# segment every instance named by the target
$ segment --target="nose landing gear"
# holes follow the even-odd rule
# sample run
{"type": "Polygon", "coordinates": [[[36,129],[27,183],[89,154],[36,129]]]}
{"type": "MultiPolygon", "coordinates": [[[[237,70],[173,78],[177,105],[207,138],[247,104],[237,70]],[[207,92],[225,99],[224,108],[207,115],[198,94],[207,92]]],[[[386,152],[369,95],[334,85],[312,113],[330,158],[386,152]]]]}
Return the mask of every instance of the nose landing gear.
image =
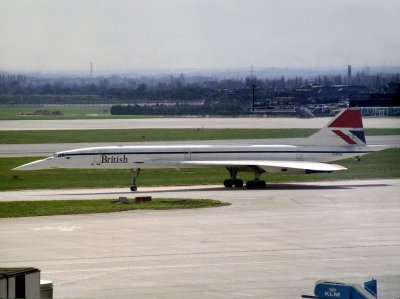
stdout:
{"type": "Polygon", "coordinates": [[[137,188],[136,179],[138,176],[140,172],[140,168],[136,169],[131,169],[131,178],[132,184],[131,182],[130,190],[133,192],[137,191],[137,188]]]}

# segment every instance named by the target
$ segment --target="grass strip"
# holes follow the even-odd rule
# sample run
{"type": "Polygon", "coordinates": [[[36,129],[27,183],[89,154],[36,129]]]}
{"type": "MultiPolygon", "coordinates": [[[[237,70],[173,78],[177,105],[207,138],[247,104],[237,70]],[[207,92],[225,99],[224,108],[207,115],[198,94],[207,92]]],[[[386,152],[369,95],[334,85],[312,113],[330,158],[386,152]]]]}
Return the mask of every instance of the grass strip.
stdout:
{"type": "Polygon", "coordinates": [[[207,199],[177,199],[159,198],[145,203],[137,203],[121,204],[114,200],[74,200],[40,201],[24,201],[0,202],[0,218],[17,217],[43,216],[58,215],[82,214],[97,213],[106,213],[142,209],[162,210],[173,209],[184,209],[201,208],[225,206],[230,204],[219,201],[207,199]]]}
{"type": "MultiPolygon", "coordinates": [[[[96,106],[88,105],[70,105],[46,105],[26,106],[22,106],[14,105],[16,106],[4,105],[0,106],[0,120],[58,120],[63,119],[67,120],[74,119],[117,119],[122,118],[126,119],[143,118],[150,118],[155,116],[137,115],[129,115],[125,116],[117,115],[110,115],[109,108],[100,105],[96,106]],[[47,110],[51,113],[56,111],[62,113],[55,115],[31,115],[38,110],[47,110]]],[[[46,96],[54,99],[54,95],[50,95],[46,96]]],[[[18,95],[17,100],[21,100],[18,95]]],[[[44,96],[36,96],[42,98],[44,96]]],[[[0,104],[1,102],[1,95],[0,97],[0,104]]]]}
{"type": "MultiPolygon", "coordinates": [[[[70,143],[93,142],[128,142],[173,141],[208,140],[250,139],[292,138],[303,138],[309,136],[317,131],[317,129],[122,129],[118,130],[72,130],[14,131],[0,131],[0,144],[29,144],[52,143],[70,143]]],[[[382,135],[400,135],[400,129],[395,128],[383,129],[366,129],[367,136],[382,135]]]]}
{"type": "MultiPolygon", "coordinates": [[[[35,189],[85,188],[116,187],[128,187],[130,183],[130,174],[128,170],[91,170],[61,169],[33,171],[11,171],[15,167],[39,159],[35,157],[15,157],[11,158],[0,158],[0,191],[12,190],[35,189]]],[[[332,173],[310,174],[264,174],[262,178],[269,182],[294,182],[328,180],[361,179],[396,178],[400,178],[400,148],[395,148],[369,154],[362,157],[360,162],[354,159],[349,159],[333,162],[349,169],[332,173]]],[[[228,172],[222,166],[213,168],[173,169],[143,169],[138,179],[139,188],[145,186],[201,185],[208,184],[222,184],[223,180],[228,178],[228,172]]],[[[252,173],[239,172],[238,177],[246,181],[254,178],[252,173]]]]}
{"type": "Polygon", "coordinates": [[[24,144],[47,143],[69,143],[92,142],[135,142],[158,141],[177,141],[204,140],[249,139],[268,138],[305,137],[316,131],[312,129],[295,129],[291,130],[283,129],[272,129],[268,130],[260,129],[132,129],[120,129],[116,130],[61,130],[53,131],[49,130],[41,131],[0,131],[0,143],[5,144],[24,144]]]}

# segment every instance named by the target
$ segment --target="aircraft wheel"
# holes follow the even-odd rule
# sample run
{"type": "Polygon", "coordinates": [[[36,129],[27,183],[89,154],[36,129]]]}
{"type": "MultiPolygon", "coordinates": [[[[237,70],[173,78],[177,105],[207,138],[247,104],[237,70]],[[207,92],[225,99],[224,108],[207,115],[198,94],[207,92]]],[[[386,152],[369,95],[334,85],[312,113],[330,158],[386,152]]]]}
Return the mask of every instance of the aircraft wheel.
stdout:
{"type": "Polygon", "coordinates": [[[130,190],[133,192],[137,191],[137,186],[134,185],[130,187],[130,190]]]}
{"type": "Polygon", "coordinates": [[[260,181],[257,181],[257,188],[261,189],[265,189],[266,187],[266,182],[262,180],[258,180],[260,181]]]}
{"type": "Polygon", "coordinates": [[[233,181],[230,179],[226,179],[224,182],[224,186],[228,188],[232,187],[233,185],[233,181]]]}
{"type": "Polygon", "coordinates": [[[240,188],[244,187],[243,186],[243,180],[239,179],[235,179],[234,182],[235,187],[240,188]]]}
{"type": "Polygon", "coordinates": [[[250,181],[246,182],[246,188],[249,189],[255,189],[256,185],[255,187],[255,181],[250,181]]]}
{"type": "Polygon", "coordinates": [[[253,181],[248,181],[246,184],[246,188],[249,189],[265,189],[266,187],[266,182],[262,180],[257,180],[259,181],[251,180],[253,181]]]}

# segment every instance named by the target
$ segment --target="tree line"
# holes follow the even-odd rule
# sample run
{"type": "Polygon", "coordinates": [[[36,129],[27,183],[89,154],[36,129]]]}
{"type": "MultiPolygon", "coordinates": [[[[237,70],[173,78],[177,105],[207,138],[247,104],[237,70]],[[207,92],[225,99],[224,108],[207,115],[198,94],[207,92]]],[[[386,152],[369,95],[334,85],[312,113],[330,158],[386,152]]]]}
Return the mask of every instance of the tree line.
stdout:
{"type": "MultiPolygon", "coordinates": [[[[83,77],[51,76],[47,77],[31,75],[0,73],[0,104],[66,104],[70,103],[81,104],[129,104],[141,107],[149,101],[159,103],[175,103],[181,106],[186,103],[201,102],[210,108],[217,106],[225,106],[230,105],[234,107],[248,108],[252,99],[252,88],[256,87],[256,97],[260,99],[269,99],[291,97],[303,99],[313,97],[319,100],[318,96],[323,94],[326,99],[330,95],[314,92],[316,86],[331,86],[345,84],[347,79],[340,75],[319,75],[313,78],[305,78],[298,76],[291,78],[280,77],[276,78],[258,78],[254,75],[241,78],[225,78],[219,79],[212,76],[186,76],[182,74],[178,76],[144,77],[115,76],[83,77]]],[[[380,90],[390,81],[399,82],[399,74],[375,74],[371,75],[361,72],[354,75],[351,84],[356,85],[364,85],[366,92],[380,90]]]]}

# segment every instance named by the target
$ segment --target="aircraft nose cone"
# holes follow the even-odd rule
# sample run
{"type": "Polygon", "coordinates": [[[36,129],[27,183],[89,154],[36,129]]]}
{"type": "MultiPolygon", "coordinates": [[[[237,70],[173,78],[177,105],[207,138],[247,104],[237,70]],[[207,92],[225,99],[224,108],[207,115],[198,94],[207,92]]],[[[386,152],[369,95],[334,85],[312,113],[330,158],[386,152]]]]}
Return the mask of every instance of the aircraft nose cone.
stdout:
{"type": "Polygon", "coordinates": [[[47,169],[51,168],[52,161],[50,161],[54,158],[48,158],[40,160],[39,160],[28,163],[17,167],[11,170],[19,170],[17,171],[24,170],[34,170],[47,169]]]}

